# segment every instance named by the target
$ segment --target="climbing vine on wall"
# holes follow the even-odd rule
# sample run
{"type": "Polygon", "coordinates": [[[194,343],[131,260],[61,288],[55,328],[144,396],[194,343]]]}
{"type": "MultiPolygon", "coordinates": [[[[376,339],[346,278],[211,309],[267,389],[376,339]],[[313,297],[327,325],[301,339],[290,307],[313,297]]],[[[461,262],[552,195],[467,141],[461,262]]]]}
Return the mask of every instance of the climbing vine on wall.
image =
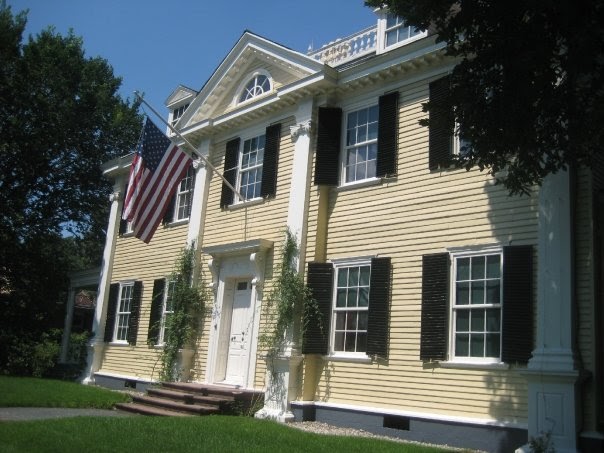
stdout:
{"type": "Polygon", "coordinates": [[[169,296],[173,310],[164,320],[164,342],[161,357],[161,363],[160,380],[165,381],[177,381],[180,377],[180,371],[177,366],[179,351],[193,342],[199,332],[200,321],[204,315],[206,305],[211,298],[202,278],[194,279],[197,269],[195,247],[191,246],[184,249],[175,264],[174,270],[168,279],[171,283],[169,296]]]}
{"type": "MultiPolygon", "coordinates": [[[[281,249],[282,261],[273,287],[265,299],[264,308],[264,313],[267,324],[271,327],[260,336],[260,345],[266,349],[269,357],[277,355],[283,348],[287,341],[287,329],[294,329],[294,323],[300,320],[303,307],[310,311],[319,312],[317,303],[312,297],[310,289],[305,285],[303,277],[295,268],[294,263],[299,253],[296,238],[289,229],[286,229],[284,242],[281,249]]],[[[304,326],[301,326],[301,335],[304,335],[304,326]]]]}

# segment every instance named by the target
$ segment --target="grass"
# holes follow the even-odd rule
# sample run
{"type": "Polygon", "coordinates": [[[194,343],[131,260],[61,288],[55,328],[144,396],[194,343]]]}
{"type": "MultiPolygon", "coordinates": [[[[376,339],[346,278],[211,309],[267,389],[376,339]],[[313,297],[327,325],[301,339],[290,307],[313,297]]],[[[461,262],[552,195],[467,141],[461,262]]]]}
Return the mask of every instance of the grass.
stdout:
{"type": "Polygon", "coordinates": [[[21,377],[0,376],[0,407],[56,407],[79,408],[111,408],[117,403],[127,401],[131,398],[126,394],[92,386],[87,386],[72,382],[44,379],[21,377]]]}
{"type": "Polygon", "coordinates": [[[290,453],[301,452],[344,452],[348,453],[373,451],[392,452],[434,453],[447,450],[375,439],[355,437],[329,436],[303,432],[279,423],[251,418],[222,416],[169,418],[138,416],[134,417],[114,418],[84,417],[23,422],[0,422],[0,444],[3,452],[79,452],[83,451],[106,452],[224,452],[281,452],[286,450],[290,453]]]}

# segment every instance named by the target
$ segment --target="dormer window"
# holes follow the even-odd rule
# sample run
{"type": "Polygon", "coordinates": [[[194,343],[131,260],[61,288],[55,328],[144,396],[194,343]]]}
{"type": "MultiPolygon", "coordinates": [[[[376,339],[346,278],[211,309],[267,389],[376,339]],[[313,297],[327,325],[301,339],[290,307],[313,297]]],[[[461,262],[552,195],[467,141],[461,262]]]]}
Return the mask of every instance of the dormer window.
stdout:
{"type": "Polygon", "coordinates": [[[265,93],[268,93],[271,89],[271,84],[270,79],[267,75],[263,74],[255,74],[246,84],[240,94],[238,101],[240,103],[244,102],[259,96],[265,93]]]}
{"type": "Polygon", "coordinates": [[[405,42],[415,38],[425,36],[425,32],[414,27],[409,26],[405,23],[404,19],[395,15],[388,13],[386,17],[385,42],[385,48],[396,44],[405,42]]]}
{"type": "Polygon", "coordinates": [[[171,120],[171,125],[174,126],[187,109],[189,105],[189,103],[187,103],[176,108],[172,111],[171,120]]]}

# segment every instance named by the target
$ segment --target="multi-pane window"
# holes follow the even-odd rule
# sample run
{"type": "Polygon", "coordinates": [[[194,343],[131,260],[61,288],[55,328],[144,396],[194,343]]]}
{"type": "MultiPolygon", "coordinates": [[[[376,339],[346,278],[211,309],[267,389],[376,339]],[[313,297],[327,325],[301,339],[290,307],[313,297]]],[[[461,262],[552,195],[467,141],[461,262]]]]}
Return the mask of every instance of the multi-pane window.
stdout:
{"type": "Polygon", "coordinates": [[[186,219],[190,216],[190,211],[193,195],[194,180],[195,174],[192,165],[188,170],[184,178],[183,178],[178,186],[176,194],[175,213],[175,220],[181,220],[186,219]]]}
{"type": "Polygon", "coordinates": [[[453,357],[458,358],[487,358],[499,360],[501,355],[502,267],[502,255],[498,253],[467,256],[456,256],[454,263],[454,297],[452,306],[453,334],[453,357]]]}
{"type": "Polygon", "coordinates": [[[333,308],[332,350],[335,354],[341,352],[354,353],[365,353],[367,348],[368,314],[371,266],[368,264],[337,268],[336,284],[333,308]]]}
{"type": "Polygon", "coordinates": [[[163,344],[168,335],[169,330],[169,318],[173,315],[174,311],[174,307],[173,298],[176,282],[171,280],[168,284],[167,291],[164,292],[164,297],[162,309],[161,329],[160,332],[159,344],[163,344]]]}
{"type": "Polygon", "coordinates": [[[239,102],[243,102],[253,98],[270,91],[270,82],[269,78],[265,75],[261,74],[257,74],[245,85],[239,99],[239,102]]]}
{"type": "Polygon", "coordinates": [[[171,123],[173,127],[176,123],[184,113],[188,107],[189,105],[188,103],[179,107],[178,107],[172,111],[172,114],[171,123]]]}
{"type": "Polygon", "coordinates": [[[239,164],[238,187],[240,193],[246,201],[261,196],[261,190],[262,176],[265,142],[265,134],[244,141],[240,156],[239,164]]]}
{"type": "Polygon", "coordinates": [[[130,320],[134,283],[128,283],[126,284],[122,284],[120,288],[120,294],[117,307],[114,337],[114,341],[128,341],[128,336],[129,320],[130,320]]]}
{"type": "Polygon", "coordinates": [[[378,140],[378,105],[374,105],[369,107],[364,108],[348,113],[346,119],[346,131],[345,146],[343,164],[343,182],[348,183],[376,177],[376,167],[378,140]]]}
{"type": "Polygon", "coordinates": [[[386,19],[385,46],[388,47],[423,35],[426,33],[414,27],[408,26],[403,19],[392,14],[388,14],[386,19]]]}

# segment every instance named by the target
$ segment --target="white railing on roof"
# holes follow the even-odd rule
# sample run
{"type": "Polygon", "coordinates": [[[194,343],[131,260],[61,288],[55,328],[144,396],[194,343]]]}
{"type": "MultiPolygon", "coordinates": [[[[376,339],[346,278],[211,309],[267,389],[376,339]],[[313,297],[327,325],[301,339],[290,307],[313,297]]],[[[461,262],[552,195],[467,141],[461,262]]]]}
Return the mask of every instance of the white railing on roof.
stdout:
{"type": "Polygon", "coordinates": [[[372,26],[347,37],[338,39],[323,46],[319,49],[315,51],[309,50],[308,55],[317,60],[332,66],[337,66],[370,53],[375,52],[377,45],[377,26],[372,26]]]}

